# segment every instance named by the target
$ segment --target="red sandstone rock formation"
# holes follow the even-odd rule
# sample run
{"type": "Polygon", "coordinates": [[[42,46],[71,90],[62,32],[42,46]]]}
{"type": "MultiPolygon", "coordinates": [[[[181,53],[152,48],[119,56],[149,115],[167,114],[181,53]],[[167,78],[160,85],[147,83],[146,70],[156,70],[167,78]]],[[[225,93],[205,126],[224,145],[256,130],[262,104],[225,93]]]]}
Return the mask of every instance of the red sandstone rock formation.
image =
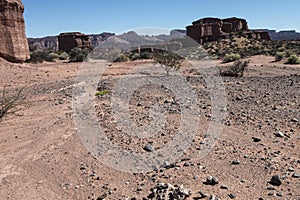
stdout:
{"type": "Polygon", "coordinates": [[[76,47],[78,48],[91,50],[92,48],[90,40],[88,35],[83,34],[78,32],[72,32],[70,33],[63,33],[58,36],[59,50],[62,50],[68,52],[72,49],[76,47]]]}
{"type": "Polygon", "coordinates": [[[248,29],[247,21],[245,19],[237,18],[231,18],[223,19],[213,18],[204,18],[193,22],[191,26],[187,26],[187,35],[199,43],[202,44],[206,42],[216,41],[223,38],[224,39],[229,37],[229,34],[241,34],[247,37],[252,38],[264,40],[270,40],[269,33],[262,31],[252,31],[248,29]]]}
{"type": "Polygon", "coordinates": [[[0,44],[1,42],[0,49],[0,57],[2,57],[9,61],[14,62],[23,62],[30,58],[29,48],[28,46],[27,39],[25,33],[25,24],[23,16],[24,8],[23,4],[22,4],[21,0],[1,0],[0,3],[0,44]]]}

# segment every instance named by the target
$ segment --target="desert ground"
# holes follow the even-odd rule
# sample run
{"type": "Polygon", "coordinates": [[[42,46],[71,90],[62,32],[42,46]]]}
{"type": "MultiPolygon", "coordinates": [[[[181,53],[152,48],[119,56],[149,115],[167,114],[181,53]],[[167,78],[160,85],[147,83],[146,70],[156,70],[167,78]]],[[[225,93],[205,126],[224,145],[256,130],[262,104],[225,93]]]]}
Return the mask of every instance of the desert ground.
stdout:
{"type": "MultiPolygon", "coordinates": [[[[5,116],[0,124],[0,199],[143,199],[154,199],[164,183],[181,187],[182,199],[283,199],[300,200],[300,65],[288,65],[281,62],[273,62],[274,57],[262,56],[250,57],[250,64],[243,77],[222,77],[227,97],[226,117],[221,135],[211,152],[205,157],[200,159],[197,155],[203,134],[211,120],[211,104],[206,86],[202,76],[190,70],[183,70],[183,76],[189,77],[189,82],[200,98],[199,104],[202,127],[196,135],[189,148],[172,166],[164,167],[145,173],[130,173],[117,170],[105,165],[94,155],[86,149],[78,135],[73,121],[72,96],[72,88],[81,63],[69,63],[65,62],[34,64],[13,64],[0,60],[0,86],[12,91],[26,86],[23,94],[25,98],[15,113],[5,116]],[[269,182],[274,175],[279,175],[282,185],[277,186],[269,182]],[[219,180],[212,184],[206,184],[209,175],[219,180]]],[[[171,124],[166,134],[161,134],[156,137],[141,139],[129,136],[117,130],[112,121],[110,106],[110,94],[94,98],[101,126],[105,126],[110,140],[115,144],[127,150],[144,153],[143,147],[149,143],[159,150],[171,137],[172,131],[179,119],[178,112],[170,113],[171,124]]],[[[130,113],[135,121],[142,124],[147,122],[147,105],[159,98],[161,105],[168,111],[176,110],[178,105],[170,93],[152,95],[153,87],[149,86],[138,91],[131,101],[130,113]],[[163,98],[172,99],[166,102],[163,98]]],[[[112,63],[106,81],[108,88],[131,67],[138,67],[148,61],[132,61],[123,63],[112,63]]],[[[220,69],[225,65],[216,61],[220,69]]]]}

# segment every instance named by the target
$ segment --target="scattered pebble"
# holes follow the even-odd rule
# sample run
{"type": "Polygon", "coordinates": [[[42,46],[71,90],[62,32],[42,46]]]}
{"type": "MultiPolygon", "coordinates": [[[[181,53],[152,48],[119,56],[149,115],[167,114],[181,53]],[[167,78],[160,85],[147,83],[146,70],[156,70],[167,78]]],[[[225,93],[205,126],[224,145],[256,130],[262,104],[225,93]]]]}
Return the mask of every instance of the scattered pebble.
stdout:
{"type": "Polygon", "coordinates": [[[292,117],[291,122],[297,122],[300,121],[296,118],[293,118],[292,117]]]}
{"type": "Polygon", "coordinates": [[[261,140],[261,139],[256,137],[252,137],[254,143],[255,142],[260,142],[261,140]]]}
{"type": "Polygon", "coordinates": [[[143,149],[148,152],[153,152],[154,151],[154,147],[152,145],[148,144],[149,145],[146,145],[143,149]]]}
{"type": "Polygon", "coordinates": [[[219,182],[217,178],[213,176],[208,176],[206,179],[205,185],[206,184],[211,185],[215,185],[219,183],[217,182],[219,182]]]}
{"type": "Polygon", "coordinates": [[[223,189],[228,189],[228,186],[224,185],[221,185],[220,188],[223,189]]]}
{"type": "Polygon", "coordinates": [[[292,176],[294,178],[300,178],[300,174],[295,172],[292,176]]]}
{"type": "Polygon", "coordinates": [[[204,198],[208,197],[208,195],[200,190],[197,192],[200,194],[200,198],[204,198]]]}
{"type": "Polygon", "coordinates": [[[282,183],[279,176],[277,175],[273,175],[275,176],[272,176],[271,180],[269,182],[270,184],[276,186],[280,186],[282,183]]]}
{"type": "Polygon", "coordinates": [[[215,195],[211,195],[209,199],[210,200],[219,200],[219,197],[215,195]]]}
{"type": "Polygon", "coordinates": [[[84,165],[80,167],[80,170],[86,170],[87,168],[87,166],[84,166],[84,165]]]}
{"type": "Polygon", "coordinates": [[[182,165],[186,167],[187,167],[191,165],[191,163],[190,162],[186,162],[182,165]]]}
{"type": "Polygon", "coordinates": [[[239,165],[240,163],[240,161],[236,160],[235,160],[230,163],[233,165],[239,165]]]}
{"type": "Polygon", "coordinates": [[[273,134],[277,137],[283,138],[284,137],[284,133],[283,133],[280,131],[276,132],[273,134]]]}
{"type": "Polygon", "coordinates": [[[283,194],[279,192],[275,195],[279,197],[283,197],[283,194]]]}
{"type": "Polygon", "coordinates": [[[233,194],[231,192],[228,196],[232,199],[233,199],[237,197],[233,194]]]}
{"type": "Polygon", "coordinates": [[[191,190],[188,189],[183,187],[183,185],[179,186],[174,186],[168,183],[158,183],[156,186],[150,189],[151,192],[147,197],[142,199],[170,199],[183,200],[190,196],[191,194],[191,190]]]}

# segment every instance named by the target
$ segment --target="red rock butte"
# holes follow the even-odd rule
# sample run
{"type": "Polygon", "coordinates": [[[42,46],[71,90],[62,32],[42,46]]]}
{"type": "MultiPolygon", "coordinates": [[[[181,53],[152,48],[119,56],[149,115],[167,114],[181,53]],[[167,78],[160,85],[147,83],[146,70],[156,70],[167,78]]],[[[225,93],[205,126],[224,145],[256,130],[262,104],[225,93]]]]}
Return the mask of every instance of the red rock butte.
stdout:
{"type": "Polygon", "coordinates": [[[0,51],[0,57],[1,57],[11,62],[23,62],[31,57],[30,56],[29,49],[27,39],[25,33],[25,24],[23,16],[24,8],[23,4],[22,4],[21,0],[0,0],[0,22],[1,20],[0,29],[0,44],[1,42],[0,51]]]}
{"type": "Polygon", "coordinates": [[[187,35],[196,41],[201,44],[208,42],[216,41],[220,39],[224,39],[228,38],[233,34],[237,34],[242,35],[248,38],[251,38],[263,40],[271,40],[268,32],[264,31],[259,31],[249,30],[248,25],[246,20],[239,18],[234,17],[230,18],[223,19],[215,18],[204,18],[193,22],[192,25],[186,27],[187,31],[187,35]]]}
{"type": "Polygon", "coordinates": [[[66,51],[64,52],[68,52],[72,49],[77,47],[78,48],[91,50],[92,48],[92,46],[88,35],[83,34],[79,32],[71,32],[67,33],[61,33],[58,37],[59,50],[66,51]]]}

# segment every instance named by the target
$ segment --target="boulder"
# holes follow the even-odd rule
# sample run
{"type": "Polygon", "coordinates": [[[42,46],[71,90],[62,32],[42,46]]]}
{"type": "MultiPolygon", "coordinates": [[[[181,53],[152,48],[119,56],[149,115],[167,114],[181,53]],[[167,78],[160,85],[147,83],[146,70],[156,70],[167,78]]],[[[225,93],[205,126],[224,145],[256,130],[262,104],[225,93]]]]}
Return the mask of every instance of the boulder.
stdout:
{"type": "Polygon", "coordinates": [[[28,46],[27,39],[25,33],[25,24],[23,16],[24,8],[23,4],[22,4],[21,0],[1,0],[0,3],[0,44],[1,42],[0,49],[0,56],[7,60],[11,62],[23,62],[30,58],[29,48],[28,46]]]}
{"type": "Polygon", "coordinates": [[[92,46],[88,35],[83,34],[79,32],[71,32],[69,33],[62,33],[58,36],[59,50],[66,51],[64,52],[68,52],[72,49],[77,47],[78,48],[92,50],[92,46]]]}

